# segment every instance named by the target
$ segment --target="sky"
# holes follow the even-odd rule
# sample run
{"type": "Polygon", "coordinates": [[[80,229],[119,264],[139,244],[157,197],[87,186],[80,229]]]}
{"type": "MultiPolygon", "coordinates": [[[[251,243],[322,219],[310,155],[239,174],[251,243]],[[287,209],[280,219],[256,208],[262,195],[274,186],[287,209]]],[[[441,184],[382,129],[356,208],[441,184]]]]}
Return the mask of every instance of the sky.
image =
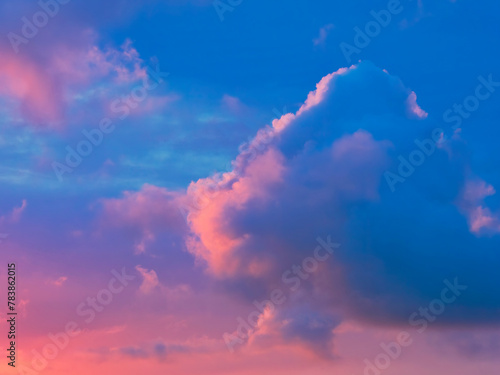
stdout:
{"type": "MultiPolygon", "coordinates": [[[[257,0],[95,0],[6,0],[0,4],[0,275],[3,285],[0,299],[7,301],[8,265],[15,263],[15,340],[2,335],[0,347],[15,357],[2,359],[0,374],[116,374],[297,375],[498,374],[500,366],[500,254],[499,147],[500,69],[498,48],[500,5],[494,1],[447,0],[321,1],[272,2],[257,0]]],[[[7,303],[1,302],[0,332],[10,332],[7,303]]]]}

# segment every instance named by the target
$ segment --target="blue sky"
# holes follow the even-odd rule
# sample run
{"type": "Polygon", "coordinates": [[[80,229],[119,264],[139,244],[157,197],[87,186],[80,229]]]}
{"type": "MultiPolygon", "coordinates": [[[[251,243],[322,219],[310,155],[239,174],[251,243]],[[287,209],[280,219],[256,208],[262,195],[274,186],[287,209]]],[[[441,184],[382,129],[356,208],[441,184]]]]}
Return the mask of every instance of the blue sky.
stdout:
{"type": "Polygon", "coordinates": [[[480,359],[482,375],[498,374],[499,309],[497,264],[500,226],[498,127],[500,73],[498,48],[500,5],[493,1],[444,0],[322,1],[269,2],[257,0],[221,0],[71,1],[42,0],[40,4],[27,1],[4,1],[0,8],[0,119],[0,225],[2,259],[13,259],[26,271],[21,302],[26,338],[19,363],[32,368],[32,349],[42,351],[49,335],[75,316],[75,306],[106,286],[112,270],[128,269],[136,278],[62,356],[46,365],[44,372],[55,374],[120,373],[183,374],[194,373],[246,375],[255,373],[330,374],[349,375],[366,371],[366,358],[376,358],[381,344],[414,327],[407,319],[421,307],[447,300],[438,297],[457,290],[449,284],[464,282],[468,289],[449,304],[425,333],[416,333],[407,355],[391,364],[390,373],[469,375],[480,359]],[[227,350],[226,333],[239,335],[240,316],[249,316],[256,301],[271,299],[274,288],[284,288],[281,275],[306,261],[327,237],[340,245],[329,261],[319,264],[280,308],[256,312],[259,322],[234,354],[227,350]],[[136,326],[138,319],[146,319],[143,331],[136,326]],[[345,46],[357,51],[346,57],[345,46]]]}

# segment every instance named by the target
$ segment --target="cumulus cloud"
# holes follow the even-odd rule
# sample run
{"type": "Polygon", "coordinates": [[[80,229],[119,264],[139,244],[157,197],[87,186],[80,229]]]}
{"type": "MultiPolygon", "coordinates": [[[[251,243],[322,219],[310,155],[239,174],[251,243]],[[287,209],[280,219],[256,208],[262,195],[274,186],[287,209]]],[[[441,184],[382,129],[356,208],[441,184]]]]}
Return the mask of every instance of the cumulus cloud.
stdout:
{"type": "Polygon", "coordinates": [[[261,328],[251,341],[255,342],[272,332],[278,332],[279,337],[299,340],[311,346],[320,345],[325,355],[332,352],[333,331],[342,318],[378,324],[407,324],[410,314],[440,295],[443,280],[460,276],[460,283],[468,286],[467,292],[455,303],[447,308],[447,313],[437,324],[461,324],[498,323],[499,298],[493,286],[496,282],[499,239],[494,232],[489,236],[478,235],[481,230],[497,228],[492,215],[481,202],[495,190],[485,183],[469,187],[470,168],[464,142],[457,136],[447,142],[446,148],[437,148],[432,157],[393,194],[383,179],[385,170],[397,168],[401,155],[408,155],[415,147],[414,140],[429,137],[435,127],[428,115],[417,103],[417,96],[397,78],[367,62],[326,75],[296,113],[288,113],[260,130],[252,142],[239,152],[231,171],[214,175],[191,183],[185,193],[170,193],[164,189],[147,186],[137,193],[126,193],[125,199],[105,202],[106,207],[124,208],[128,214],[115,216],[118,222],[128,217],[145,229],[157,227],[158,218],[169,215],[175,205],[181,204],[187,212],[187,226],[181,234],[186,239],[186,249],[204,264],[209,274],[227,286],[244,285],[242,296],[250,301],[268,296],[272,285],[280,284],[282,271],[306,258],[317,237],[329,235],[342,245],[334,257],[303,285],[304,289],[273,315],[262,314],[261,328]],[[157,198],[151,200],[138,198],[152,195],[157,198]]]}

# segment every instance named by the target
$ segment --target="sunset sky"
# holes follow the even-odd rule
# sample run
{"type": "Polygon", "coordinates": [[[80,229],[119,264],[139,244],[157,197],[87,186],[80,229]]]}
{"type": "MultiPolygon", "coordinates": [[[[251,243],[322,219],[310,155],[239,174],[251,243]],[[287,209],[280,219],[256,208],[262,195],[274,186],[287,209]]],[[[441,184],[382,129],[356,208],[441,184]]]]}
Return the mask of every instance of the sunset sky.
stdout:
{"type": "Polygon", "coordinates": [[[1,374],[222,375],[498,375],[500,368],[500,198],[499,149],[500,67],[499,61],[500,5],[495,1],[448,0],[316,1],[271,2],[260,0],[40,0],[7,0],[0,3],[0,282],[1,374]],[[8,366],[7,264],[16,263],[16,367],[8,366]]]}

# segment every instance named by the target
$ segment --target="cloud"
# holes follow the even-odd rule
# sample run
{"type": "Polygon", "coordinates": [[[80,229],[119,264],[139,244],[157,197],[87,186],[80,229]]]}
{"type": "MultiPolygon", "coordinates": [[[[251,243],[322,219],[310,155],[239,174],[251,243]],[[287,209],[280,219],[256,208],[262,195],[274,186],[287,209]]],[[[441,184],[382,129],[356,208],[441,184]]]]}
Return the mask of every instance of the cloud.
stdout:
{"type": "Polygon", "coordinates": [[[164,188],[153,186],[146,183],[139,192],[129,191],[124,192],[122,198],[116,199],[102,199],[105,221],[109,226],[124,225],[138,226],[142,228],[149,228],[167,225],[175,227],[172,229],[180,229],[184,224],[178,210],[178,206],[177,202],[181,196],[180,193],[171,192],[164,188]]]}
{"type": "Polygon", "coordinates": [[[432,345],[440,352],[449,356],[451,352],[455,352],[455,355],[468,360],[485,360],[498,358],[500,351],[500,336],[498,330],[486,331],[479,330],[475,331],[469,330],[460,330],[451,332],[445,332],[440,335],[436,335],[430,340],[432,345]]]}
{"type": "Polygon", "coordinates": [[[20,116],[24,122],[37,127],[47,127],[55,129],[66,128],[69,114],[75,115],[76,106],[84,103],[89,92],[96,91],[105,84],[120,87],[142,79],[147,76],[143,61],[129,39],[118,48],[110,47],[98,47],[98,35],[90,30],[84,30],[79,33],[78,42],[52,44],[28,54],[17,54],[7,47],[0,47],[0,52],[3,57],[0,63],[0,105],[15,109],[8,111],[15,117],[20,116]]]}
{"type": "Polygon", "coordinates": [[[125,347],[120,349],[120,351],[123,355],[134,358],[146,358],[148,357],[148,353],[144,350],[142,348],[132,347],[125,347]]]}
{"type": "Polygon", "coordinates": [[[10,216],[11,221],[14,222],[18,222],[27,206],[27,202],[24,198],[20,207],[15,207],[12,212],[10,216]]]}
{"type": "Polygon", "coordinates": [[[492,213],[490,209],[484,205],[485,198],[495,195],[496,193],[495,189],[484,181],[476,178],[477,179],[467,180],[463,190],[462,197],[460,198],[459,205],[468,218],[470,231],[478,235],[500,233],[500,218],[492,213]]]}
{"type": "Polygon", "coordinates": [[[62,101],[62,94],[59,87],[43,72],[43,68],[39,66],[34,62],[14,54],[12,51],[5,50],[1,52],[3,57],[0,63],[0,94],[7,103],[12,102],[19,107],[24,116],[31,121],[37,121],[44,119],[50,121],[54,121],[62,117],[62,111],[58,103],[62,101]]]}
{"type": "Polygon", "coordinates": [[[122,198],[106,199],[102,200],[102,219],[100,224],[100,228],[126,227],[136,236],[135,250],[136,254],[145,253],[148,245],[154,242],[157,238],[157,234],[163,232],[165,227],[176,237],[181,236],[186,232],[187,228],[186,224],[182,217],[181,204],[182,193],[176,192],[171,192],[166,189],[147,184],[145,184],[140,192],[136,192],[128,191],[124,192],[122,198]]]}
{"type": "Polygon", "coordinates": [[[68,279],[68,277],[64,276],[62,276],[55,280],[51,280],[47,283],[54,285],[58,287],[61,287],[68,279]]]}
{"type": "Polygon", "coordinates": [[[239,98],[234,97],[227,94],[226,94],[222,97],[221,101],[222,105],[230,111],[234,113],[238,113],[242,111],[244,109],[244,105],[242,103],[239,98]]]}
{"type": "Polygon", "coordinates": [[[5,223],[15,223],[19,222],[21,218],[23,213],[25,210],[28,204],[26,199],[23,199],[21,205],[21,206],[13,208],[10,214],[2,216],[0,216],[0,224],[5,223]]]}
{"type": "Polygon", "coordinates": [[[148,270],[138,265],[136,269],[140,274],[142,278],[142,282],[139,289],[142,293],[147,294],[151,293],[160,283],[159,282],[158,277],[155,271],[153,270],[148,271],[148,270]]]}
{"type": "Polygon", "coordinates": [[[172,344],[166,343],[159,341],[161,342],[143,344],[140,346],[134,346],[124,347],[119,349],[120,353],[128,357],[137,358],[150,358],[154,357],[160,360],[162,360],[169,356],[176,354],[189,354],[198,351],[202,351],[202,348],[191,347],[190,343],[184,344],[172,344]]]}
{"type": "Polygon", "coordinates": [[[192,182],[185,192],[172,193],[162,188],[147,186],[137,193],[127,192],[124,198],[105,202],[118,223],[131,220],[143,229],[159,231],[160,222],[182,230],[187,250],[206,267],[207,273],[229,290],[240,290],[240,297],[250,302],[267,298],[273,285],[280,284],[283,271],[302,262],[308,256],[318,236],[329,236],[342,245],[331,259],[301,286],[302,290],[272,314],[261,314],[261,326],[249,344],[297,340],[325,356],[333,356],[334,330],[343,319],[371,324],[407,325],[409,317],[419,305],[424,306],[439,296],[444,279],[453,280],[460,275],[459,283],[469,287],[456,303],[449,306],[436,325],[458,325],[497,324],[500,300],[494,288],[497,272],[493,266],[498,258],[499,239],[495,231],[488,236],[479,235],[481,230],[495,228],[482,201],[494,191],[486,182],[470,186],[470,167],[464,142],[457,135],[450,140],[395,193],[390,191],[383,177],[385,171],[398,165],[400,155],[408,155],[415,147],[414,140],[428,137],[435,128],[428,115],[417,103],[417,96],[398,79],[367,61],[325,76],[317,85],[297,112],[284,115],[259,131],[254,139],[242,149],[232,164],[232,170],[192,182]],[[176,204],[186,211],[187,227],[169,220],[176,204]]]}
{"type": "MultiPolygon", "coordinates": [[[[262,280],[261,286],[272,282],[286,263],[300,262],[316,236],[329,234],[343,245],[337,261],[325,274],[334,286],[329,289],[329,312],[340,311],[364,320],[377,321],[404,322],[410,314],[412,305],[432,300],[443,279],[463,275],[464,281],[475,284],[470,290],[491,290],[485,281],[477,282],[467,264],[476,254],[466,251],[469,246],[487,252],[498,242],[498,238],[484,239],[477,238],[475,227],[468,228],[457,202],[469,168],[461,139],[450,140],[449,150],[438,150],[429,165],[406,182],[403,193],[392,194],[381,178],[385,169],[398,164],[398,155],[411,151],[413,140],[431,133],[434,127],[417,103],[415,93],[404,87],[400,80],[365,62],[347,69],[342,69],[323,78],[297,113],[287,114],[259,132],[249,148],[236,157],[233,171],[197,181],[188,188],[187,195],[205,203],[189,212],[189,221],[192,234],[188,241],[188,249],[206,262],[208,268],[213,275],[232,282],[248,279],[262,280]],[[423,279],[419,271],[437,252],[444,260],[441,270],[423,279]],[[395,255],[400,251],[405,253],[404,259],[395,255]],[[444,169],[448,171],[445,176],[437,174],[444,169]],[[463,249],[458,256],[452,249],[463,249]],[[363,298],[352,298],[352,291],[363,298]],[[420,240],[415,238],[415,232],[420,233],[420,240]],[[408,290],[419,290],[416,295],[408,290]],[[443,243],[443,234],[449,243],[443,243]]],[[[483,307],[470,296],[463,299],[463,307],[450,308],[449,321],[471,322],[483,307]]],[[[482,210],[482,226],[488,225],[489,213],[482,210]]],[[[497,306],[500,300],[495,298],[490,303],[497,306]]],[[[490,266],[485,262],[483,269],[488,270],[490,266]]]]}
{"type": "MultiPolygon", "coordinates": [[[[266,251],[254,251],[263,237],[273,233],[266,233],[265,225],[271,225],[270,220],[283,219],[282,215],[286,215],[286,207],[295,218],[299,209],[302,214],[315,215],[323,204],[339,206],[349,201],[372,201],[377,199],[380,173],[390,164],[386,153],[391,144],[388,140],[377,140],[367,131],[358,129],[349,134],[327,134],[329,123],[313,117],[315,111],[321,114],[326,110],[325,102],[333,99],[327,97],[336,81],[359,69],[375,69],[364,64],[361,68],[342,69],[322,79],[314,92],[309,94],[305,103],[295,114],[287,114],[273,122],[273,127],[262,130],[250,145],[250,151],[241,153],[234,163],[235,169],[231,172],[198,181],[188,188],[187,195],[195,201],[207,200],[206,206],[190,211],[189,220],[191,229],[198,241],[189,242],[189,249],[197,255],[203,257],[214,274],[221,276],[241,275],[260,276],[273,269],[271,258],[275,255],[266,255],[266,251]],[[248,230],[237,227],[241,224],[255,227],[248,230]],[[320,122],[315,127],[309,125],[320,122]]],[[[287,220],[287,224],[302,225],[299,214],[295,223],[287,220]]],[[[403,101],[401,105],[401,114],[406,113],[407,103],[403,101]]],[[[311,233],[311,239],[316,238],[317,233],[311,233]]],[[[279,245],[273,252],[281,250],[279,245]]],[[[407,99],[408,93],[400,99],[407,99]]]]}
{"type": "Polygon", "coordinates": [[[334,28],[334,25],[332,24],[327,24],[320,29],[318,37],[317,37],[313,39],[313,43],[315,46],[324,45],[326,41],[329,31],[334,28]]]}

